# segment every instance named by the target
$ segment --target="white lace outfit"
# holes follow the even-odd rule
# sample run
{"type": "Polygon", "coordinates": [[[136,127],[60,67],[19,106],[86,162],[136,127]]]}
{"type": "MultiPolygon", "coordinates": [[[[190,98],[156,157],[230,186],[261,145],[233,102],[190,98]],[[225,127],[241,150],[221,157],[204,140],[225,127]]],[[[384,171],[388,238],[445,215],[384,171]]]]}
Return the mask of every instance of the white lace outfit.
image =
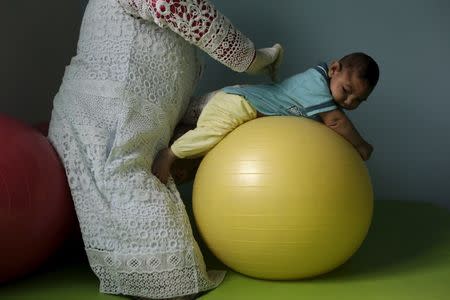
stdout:
{"type": "Polygon", "coordinates": [[[67,68],[59,91],[54,100],[49,137],[62,159],[65,166],[90,265],[100,281],[100,292],[151,298],[167,298],[196,293],[216,287],[224,277],[224,271],[206,271],[202,256],[193,236],[185,209],[173,180],[165,187],[150,172],[153,158],[159,149],[167,145],[175,126],[185,111],[198,79],[200,68],[194,44],[235,71],[244,71],[252,61],[255,52],[253,43],[238,32],[207,0],[90,0],[81,27],[77,53],[67,68]]]}

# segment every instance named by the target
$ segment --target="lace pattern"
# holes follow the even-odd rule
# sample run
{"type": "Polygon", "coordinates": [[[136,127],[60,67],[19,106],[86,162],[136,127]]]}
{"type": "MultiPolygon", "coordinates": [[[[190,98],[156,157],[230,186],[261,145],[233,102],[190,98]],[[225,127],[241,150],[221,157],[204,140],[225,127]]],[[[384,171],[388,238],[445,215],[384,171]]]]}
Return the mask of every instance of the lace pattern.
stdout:
{"type": "Polygon", "coordinates": [[[148,20],[152,20],[160,26],[167,26],[191,43],[208,53],[210,56],[236,71],[241,72],[245,71],[251,63],[255,53],[255,49],[253,43],[248,38],[235,28],[229,20],[218,12],[209,1],[205,0],[119,0],[125,9],[132,15],[148,20]]]}
{"type": "Polygon", "coordinates": [[[54,100],[52,116],[49,131],[49,138],[64,163],[90,265],[100,281],[100,290],[106,293],[121,294],[150,298],[166,298],[192,294],[214,288],[223,280],[224,272],[207,272],[200,252],[193,235],[185,208],[172,179],[167,186],[160,183],[150,172],[152,160],[158,150],[167,145],[174,128],[184,113],[197,82],[201,67],[194,47],[168,28],[162,28],[152,22],[128,15],[117,0],[91,0],[87,6],[81,29],[77,54],[66,69],[62,85],[54,100]]]}

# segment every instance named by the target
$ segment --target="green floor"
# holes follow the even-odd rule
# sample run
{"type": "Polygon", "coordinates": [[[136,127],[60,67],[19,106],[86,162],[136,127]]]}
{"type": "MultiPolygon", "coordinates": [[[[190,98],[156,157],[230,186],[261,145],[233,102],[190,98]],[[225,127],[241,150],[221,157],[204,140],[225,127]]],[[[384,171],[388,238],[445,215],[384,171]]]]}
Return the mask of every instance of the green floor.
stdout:
{"type": "MultiPolygon", "coordinates": [[[[344,299],[385,300],[395,299],[416,300],[450,300],[450,211],[429,204],[392,201],[377,201],[375,205],[375,213],[372,227],[364,244],[351,260],[337,270],[319,278],[305,281],[279,282],[257,280],[229,271],[225,280],[218,288],[201,297],[202,300],[274,299],[279,300],[289,299],[330,300],[344,299]]],[[[27,278],[0,287],[0,300],[19,299],[47,300],[58,299],[123,299],[123,297],[99,294],[96,277],[91,273],[86,260],[80,252],[66,249],[64,253],[57,255],[43,268],[27,278]]],[[[208,258],[208,264],[218,264],[214,259],[208,258]]]]}

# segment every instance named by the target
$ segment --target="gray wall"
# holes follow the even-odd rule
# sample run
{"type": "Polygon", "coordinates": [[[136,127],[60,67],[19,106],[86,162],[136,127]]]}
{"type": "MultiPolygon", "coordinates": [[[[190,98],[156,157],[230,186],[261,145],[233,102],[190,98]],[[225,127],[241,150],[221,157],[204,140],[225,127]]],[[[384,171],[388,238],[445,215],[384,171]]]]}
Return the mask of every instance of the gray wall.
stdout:
{"type": "Polygon", "coordinates": [[[79,0],[52,0],[38,1],[27,0],[23,1],[10,1],[1,5],[0,14],[0,35],[2,39],[0,50],[0,56],[2,63],[0,70],[0,112],[13,116],[28,122],[34,123],[49,119],[50,115],[52,99],[58,88],[61,81],[65,66],[70,62],[70,58],[75,52],[80,22],[81,9],[79,0]]]}
{"type": "MultiPolygon", "coordinates": [[[[356,111],[349,114],[360,131],[376,148],[373,157],[368,163],[377,199],[390,200],[427,201],[450,207],[450,121],[447,116],[450,112],[450,101],[446,84],[450,65],[450,3],[446,0],[423,1],[357,0],[326,1],[322,0],[295,1],[281,0],[276,1],[260,0],[229,1],[215,0],[214,4],[261,48],[280,41],[287,50],[281,72],[282,78],[303,70],[320,61],[329,61],[354,51],[363,51],[374,57],[381,67],[381,76],[379,84],[366,104],[356,111]]],[[[79,21],[79,3],[75,1],[52,1],[41,2],[27,1],[2,7],[1,30],[5,38],[0,53],[6,65],[0,73],[2,85],[0,100],[0,110],[30,122],[48,118],[50,111],[51,99],[58,87],[63,70],[74,50],[79,21]]],[[[260,82],[264,80],[233,73],[205,56],[206,71],[197,93],[201,93],[237,82],[260,82]]]]}

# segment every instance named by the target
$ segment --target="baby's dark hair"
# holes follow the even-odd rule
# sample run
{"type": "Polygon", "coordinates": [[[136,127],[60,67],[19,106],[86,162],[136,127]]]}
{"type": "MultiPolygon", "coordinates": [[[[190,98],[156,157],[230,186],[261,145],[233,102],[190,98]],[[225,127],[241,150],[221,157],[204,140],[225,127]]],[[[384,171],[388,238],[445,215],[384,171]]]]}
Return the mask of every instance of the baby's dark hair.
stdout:
{"type": "Polygon", "coordinates": [[[355,52],[342,57],[339,61],[343,68],[349,68],[357,72],[358,72],[358,76],[362,79],[366,80],[370,87],[373,88],[375,87],[378,81],[379,77],[379,69],[378,65],[373,58],[364,53],[360,52],[355,52]]]}

